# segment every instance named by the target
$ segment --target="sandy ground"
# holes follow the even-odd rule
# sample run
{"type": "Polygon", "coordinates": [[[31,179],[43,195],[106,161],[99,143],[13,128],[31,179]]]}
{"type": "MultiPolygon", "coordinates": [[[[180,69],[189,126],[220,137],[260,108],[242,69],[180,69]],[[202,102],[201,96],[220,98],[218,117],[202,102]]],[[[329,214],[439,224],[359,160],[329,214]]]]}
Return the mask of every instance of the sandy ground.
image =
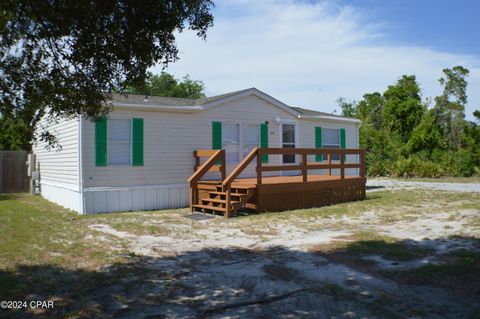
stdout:
{"type": "MultiPolygon", "coordinates": [[[[275,225],[275,231],[267,234],[248,233],[227,223],[218,223],[216,219],[197,221],[202,227],[191,237],[138,235],[118,230],[106,224],[97,224],[89,226],[98,232],[99,238],[118,238],[126,242],[131,252],[141,265],[141,274],[127,276],[119,292],[124,298],[110,303],[109,312],[118,318],[130,318],[154,316],[165,318],[430,318],[474,318],[473,314],[480,310],[479,296],[463,296],[443,287],[405,284],[382,275],[382,271],[413,269],[429,263],[434,264],[441,262],[443,255],[459,249],[480,250],[477,239],[480,235],[478,227],[469,222],[480,213],[473,209],[451,211],[440,209],[437,213],[417,214],[386,223],[383,216],[377,212],[367,211],[354,218],[345,216],[311,221],[318,224],[318,230],[312,231],[286,222],[275,225]],[[369,267],[356,266],[318,252],[318,248],[343,241],[349,242],[351,236],[359,232],[373,232],[401,240],[410,245],[433,250],[428,256],[406,261],[389,260],[377,255],[368,255],[363,257],[369,267]]],[[[409,183],[393,181],[373,181],[368,185],[392,189],[416,187],[466,191],[480,191],[480,185],[417,183],[409,183]]]]}

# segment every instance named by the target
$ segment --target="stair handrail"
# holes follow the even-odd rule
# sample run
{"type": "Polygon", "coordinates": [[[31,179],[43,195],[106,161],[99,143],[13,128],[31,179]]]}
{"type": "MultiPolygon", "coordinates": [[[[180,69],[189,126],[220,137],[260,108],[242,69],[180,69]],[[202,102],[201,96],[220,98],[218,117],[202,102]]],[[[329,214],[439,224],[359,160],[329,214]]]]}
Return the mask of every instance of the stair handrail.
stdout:
{"type": "Polygon", "coordinates": [[[222,160],[223,165],[225,165],[225,150],[221,149],[221,150],[216,151],[213,155],[206,160],[204,164],[199,167],[190,177],[188,180],[190,186],[199,181],[201,177],[203,177],[210,169],[210,168],[214,166],[218,160],[222,160]]]}
{"type": "Polygon", "coordinates": [[[231,184],[240,174],[252,161],[257,155],[258,153],[258,147],[255,147],[236,167],[225,179],[222,183],[222,187],[225,189],[230,189],[231,184]]]}

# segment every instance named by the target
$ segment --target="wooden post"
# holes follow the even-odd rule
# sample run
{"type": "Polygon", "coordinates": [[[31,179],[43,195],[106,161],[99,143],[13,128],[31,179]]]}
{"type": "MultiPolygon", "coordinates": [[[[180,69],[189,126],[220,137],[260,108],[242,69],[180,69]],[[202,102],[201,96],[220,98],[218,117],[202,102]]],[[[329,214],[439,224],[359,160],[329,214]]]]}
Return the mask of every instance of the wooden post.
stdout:
{"type": "Polygon", "coordinates": [[[193,211],[194,199],[195,196],[194,195],[194,185],[192,184],[190,184],[189,196],[190,204],[190,211],[194,212],[193,211]]]}
{"type": "Polygon", "coordinates": [[[262,184],[262,178],[261,165],[262,167],[261,159],[261,155],[259,155],[258,150],[256,156],[256,161],[257,165],[256,166],[257,184],[260,185],[262,184]]]}
{"type": "Polygon", "coordinates": [[[231,217],[230,216],[230,211],[231,193],[231,186],[229,185],[227,186],[226,197],[226,203],[225,212],[224,216],[227,218],[231,217]]]}
{"type": "Polygon", "coordinates": [[[340,154],[340,159],[341,169],[340,167],[341,173],[341,179],[344,179],[345,177],[345,168],[344,166],[345,162],[345,158],[344,154],[340,154]]]}
{"type": "Polygon", "coordinates": [[[197,151],[194,151],[193,154],[194,154],[195,162],[194,173],[197,170],[200,165],[200,159],[198,155],[197,156],[197,151]]]}
{"type": "Polygon", "coordinates": [[[307,181],[307,153],[303,153],[302,156],[302,178],[304,183],[308,182],[307,181]]]}
{"type": "Polygon", "coordinates": [[[222,164],[221,169],[222,183],[224,179],[225,181],[226,175],[226,157],[224,149],[222,152],[222,164]]]}
{"type": "Polygon", "coordinates": [[[331,176],[332,175],[332,171],[331,167],[332,163],[331,153],[328,153],[327,156],[329,168],[328,171],[328,176],[331,176]]]}

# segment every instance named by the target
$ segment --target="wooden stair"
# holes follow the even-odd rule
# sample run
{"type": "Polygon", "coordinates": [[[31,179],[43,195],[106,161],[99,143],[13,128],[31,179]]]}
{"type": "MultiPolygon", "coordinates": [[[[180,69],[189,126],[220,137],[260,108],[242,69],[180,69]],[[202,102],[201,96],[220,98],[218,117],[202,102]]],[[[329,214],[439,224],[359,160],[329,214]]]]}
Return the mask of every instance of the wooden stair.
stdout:
{"type": "MultiPolygon", "coordinates": [[[[200,199],[200,204],[192,205],[194,211],[206,213],[219,214],[225,215],[227,210],[226,208],[227,202],[227,192],[223,191],[221,183],[220,185],[216,185],[216,190],[208,191],[208,197],[200,199]]],[[[250,187],[242,186],[237,186],[239,187],[232,186],[230,196],[230,207],[228,216],[224,217],[230,217],[234,215],[239,209],[243,207],[254,194],[256,189],[250,187]]]]}

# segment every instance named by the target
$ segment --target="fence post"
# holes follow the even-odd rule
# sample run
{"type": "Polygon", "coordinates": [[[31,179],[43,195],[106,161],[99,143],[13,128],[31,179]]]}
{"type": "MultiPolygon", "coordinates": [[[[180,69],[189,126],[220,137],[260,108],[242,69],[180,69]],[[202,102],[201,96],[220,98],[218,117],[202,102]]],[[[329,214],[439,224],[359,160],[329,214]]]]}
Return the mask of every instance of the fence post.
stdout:
{"type": "Polygon", "coordinates": [[[307,153],[303,153],[302,156],[302,178],[304,183],[306,183],[308,178],[307,175],[307,153]]]}
{"type": "MultiPolygon", "coordinates": [[[[344,154],[340,154],[340,159],[341,169],[340,167],[341,173],[341,179],[344,179],[345,177],[345,166],[344,168],[345,160],[345,156],[344,154]]],[[[343,153],[342,151],[341,153],[343,153]]]]}
{"type": "Polygon", "coordinates": [[[257,180],[257,184],[260,185],[262,184],[262,174],[261,169],[262,165],[261,160],[261,156],[259,150],[257,150],[256,159],[256,168],[257,180]]]}
{"type": "Polygon", "coordinates": [[[331,166],[332,164],[332,160],[331,153],[328,153],[327,156],[329,168],[328,169],[328,176],[331,176],[332,174],[332,170],[331,166]]]}
{"type": "Polygon", "coordinates": [[[365,177],[365,154],[363,150],[362,150],[359,155],[360,167],[360,177],[365,177]]]}

